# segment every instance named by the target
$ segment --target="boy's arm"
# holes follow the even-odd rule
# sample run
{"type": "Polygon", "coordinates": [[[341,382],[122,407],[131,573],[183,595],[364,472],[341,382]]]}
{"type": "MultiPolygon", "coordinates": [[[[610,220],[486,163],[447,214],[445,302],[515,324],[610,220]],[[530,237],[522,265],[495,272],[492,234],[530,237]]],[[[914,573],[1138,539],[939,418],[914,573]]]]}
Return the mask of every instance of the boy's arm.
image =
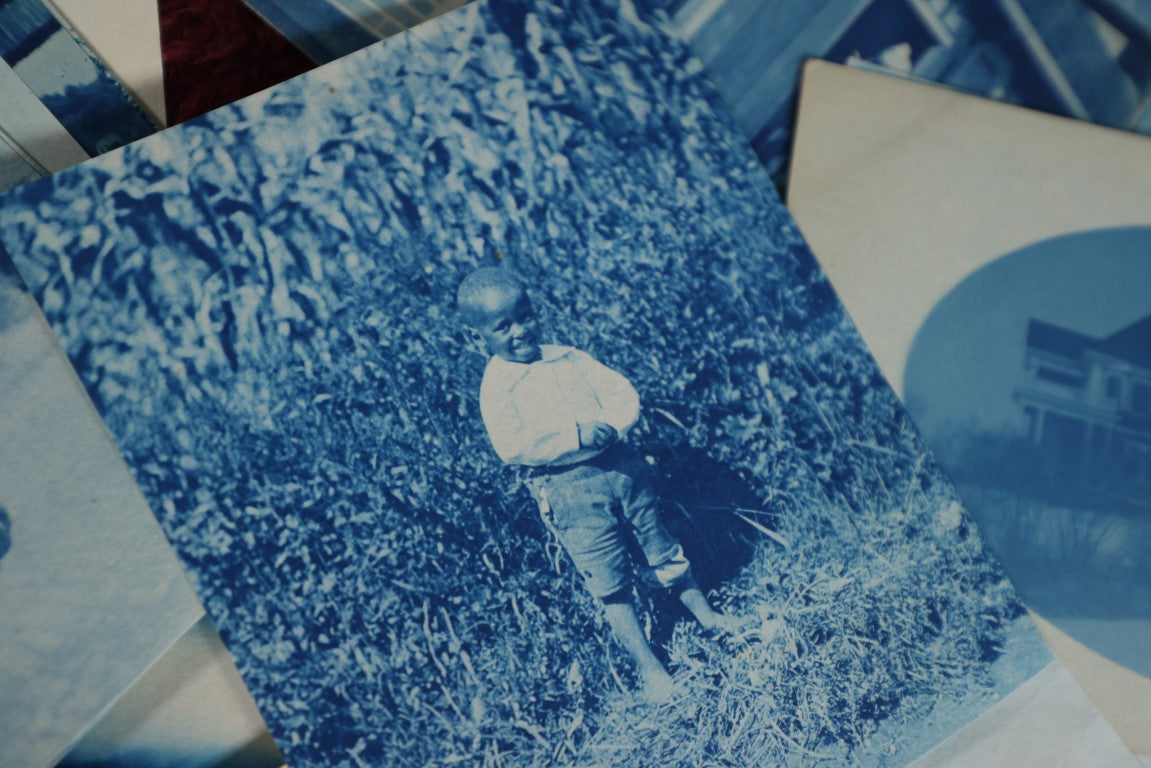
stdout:
{"type": "Polygon", "coordinates": [[[601,363],[585,353],[578,358],[580,371],[599,401],[602,409],[602,421],[615,428],[621,440],[638,421],[641,409],[639,395],[628,379],[621,374],[601,363]]]}
{"type": "Polygon", "coordinates": [[[578,425],[574,420],[563,416],[554,411],[550,417],[526,425],[509,392],[485,383],[480,392],[480,407],[482,417],[494,450],[505,463],[532,466],[537,466],[560,462],[581,449],[578,425]]]}

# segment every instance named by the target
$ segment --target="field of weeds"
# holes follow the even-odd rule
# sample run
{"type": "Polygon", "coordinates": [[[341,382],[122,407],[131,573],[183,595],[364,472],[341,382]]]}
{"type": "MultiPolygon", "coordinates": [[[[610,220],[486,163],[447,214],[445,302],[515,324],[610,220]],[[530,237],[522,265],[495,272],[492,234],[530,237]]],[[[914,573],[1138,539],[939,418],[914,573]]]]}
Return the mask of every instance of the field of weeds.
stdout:
{"type": "Polygon", "coordinates": [[[7,196],[0,237],[36,294],[196,585],[291,765],[426,766],[899,764],[907,756],[878,726],[898,721],[906,743],[943,700],[991,696],[1005,628],[1021,611],[908,424],[765,176],[687,51],[625,1],[562,4],[474,3],[412,36],[394,39],[255,98],[7,196]],[[633,439],[655,464],[669,523],[681,534],[704,587],[750,624],[743,637],[704,638],[658,593],[639,588],[651,635],[682,687],[672,704],[651,708],[634,697],[632,671],[515,477],[491,453],[476,398],[485,360],[461,332],[451,303],[456,284],[477,263],[511,262],[527,279],[549,340],[577,345],[630,377],[642,396],[647,417],[633,439]]]}

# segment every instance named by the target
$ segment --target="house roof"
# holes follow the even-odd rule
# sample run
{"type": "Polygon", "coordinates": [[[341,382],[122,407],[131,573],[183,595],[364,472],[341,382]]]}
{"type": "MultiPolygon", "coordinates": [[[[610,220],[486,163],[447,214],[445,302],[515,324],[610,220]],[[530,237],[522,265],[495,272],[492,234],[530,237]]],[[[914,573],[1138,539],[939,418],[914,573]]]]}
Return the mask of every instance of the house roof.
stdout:
{"type": "Polygon", "coordinates": [[[1098,340],[1090,336],[1073,331],[1060,326],[1031,318],[1029,324],[1026,344],[1028,348],[1047,352],[1073,359],[1078,359],[1086,349],[1098,340]]]}
{"type": "Polygon", "coordinates": [[[1029,323],[1026,343],[1029,349],[1051,353],[1070,359],[1079,359],[1086,351],[1096,351],[1151,370],[1151,314],[1108,336],[1100,338],[1083,334],[1055,324],[1033,319],[1029,323]]]}
{"type": "Polygon", "coordinates": [[[1151,314],[1107,337],[1100,345],[1101,351],[1128,361],[1142,367],[1151,368],[1151,314]]]}

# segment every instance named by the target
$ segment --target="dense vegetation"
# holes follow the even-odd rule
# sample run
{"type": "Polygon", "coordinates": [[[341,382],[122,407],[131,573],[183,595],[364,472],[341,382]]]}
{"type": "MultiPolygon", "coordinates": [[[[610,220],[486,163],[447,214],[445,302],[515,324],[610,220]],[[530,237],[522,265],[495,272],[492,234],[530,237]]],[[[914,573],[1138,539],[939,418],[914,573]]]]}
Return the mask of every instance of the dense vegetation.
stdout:
{"type": "Polygon", "coordinates": [[[468,6],[415,37],[397,38],[273,91],[9,196],[1,235],[40,300],[175,545],[292,765],[749,765],[905,761],[917,748],[914,731],[940,700],[991,696],[992,668],[1019,608],[911,430],[764,175],[685,50],[622,3],[599,1],[534,6],[509,1],[468,6]],[[558,548],[486,441],[475,400],[484,360],[459,331],[450,302],[456,283],[475,264],[509,261],[525,275],[552,338],[582,347],[632,378],[648,414],[636,441],[659,465],[669,519],[685,536],[705,583],[728,610],[750,618],[746,636],[715,640],[680,621],[663,596],[639,590],[683,693],[668,706],[644,707],[632,693],[631,672],[558,548]]]}

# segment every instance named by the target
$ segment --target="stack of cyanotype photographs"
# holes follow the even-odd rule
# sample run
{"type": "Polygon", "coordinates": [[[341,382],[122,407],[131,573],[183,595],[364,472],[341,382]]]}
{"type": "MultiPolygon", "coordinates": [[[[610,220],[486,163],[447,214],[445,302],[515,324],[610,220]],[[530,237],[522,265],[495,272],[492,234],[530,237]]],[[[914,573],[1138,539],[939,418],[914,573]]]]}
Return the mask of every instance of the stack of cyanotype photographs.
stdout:
{"type": "Polygon", "coordinates": [[[154,0],[111,0],[97,5],[83,0],[40,0],[59,20],[61,25],[81,41],[84,48],[107,69],[154,124],[164,126],[166,117],[159,23],[159,4],[154,0]]]}
{"type": "Polygon", "coordinates": [[[4,437],[0,487],[0,632],[4,651],[0,658],[0,738],[5,765],[48,765],[141,673],[140,660],[156,658],[202,614],[175,558],[99,420],[77,386],[67,361],[56,347],[35,306],[5,258],[0,300],[0,387],[5,401],[0,428],[4,437]]]}
{"type": "MultiPolygon", "coordinates": [[[[1151,133],[1151,67],[1151,4],[1144,0],[757,0],[643,0],[642,6],[667,13],[670,25],[701,59],[760,158],[780,187],[785,183],[796,89],[803,60],[816,57],[942,83],[974,94],[1110,126],[1151,133]]],[[[459,4],[464,0],[318,0],[244,0],[317,62],[330,61],[459,4]]]]}
{"type": "Polygon", "coordinates": [[[942,89],[813,62],[805,76],[788,203],[883,369],[940,459],[1028,605],[1044,619],[1047,639],[1133,749],[1151,761],[1151,574],[1145,554],[1151,539],[1148,457],[1151,444],[1151,260],[1148,256],[1151,140],[969,97],[942,89]],[[840,128],[843,114],[853,115],[851,132],[840,128]]]}
{"type": "Polygon", "coordinates": [[[0,415],[0,628],[0,755],[10,767],[145,765],[209,766],[221,764],[221,758],[240,752],[248,766],[281,764],[253,704],[211,629],[179,563],[46,323],[6,257],[0,257],[0,392],[5,406],[0,415]]]}
{"type": "Polygon", "coordinates": [[[292,42],[315,63],[325,63],[358,50],[464,4],[469,0],[357,0],[353,2],[338,0],[243,0],[249,7],[292,42]]]}
{"type": "Polygon", "coordinates": [[[780,185],[784,183],[795,112],[795,94],[803,61],[811,57],[937,82],[970,93],[1099,124],[1151,133],[1151,68],[1151,4],[1144,0],[839,0],[742,2],[738,0],[649,0],[668,9],[675,27],[706,65],[758,155],[780,185]]]}
{"type": "Polygon", "coordinates": [[[0,104],[4,105],[0,118],[0,189],[9,189],[25,182],[77,164],[90,157],[84,150],[9,66],[0,60],[0,104]]]}
{"type": "MultiPolygon", "coordinates": [[[[699,63],[648,11],[623,1],[532,5],[509,0],[471,5],[250,99],[3,196],[0,239],[41,307],[184,565],[290,765],[344,765],[908,765],[1006,700],[1043,682],[1047,707],[1081,696],[1072,685],[1050,687],[1052,658],[888,387],[699,63]],[[546,519],[549,509],[520,486],[549,472],[509,470],[491,448],[478,395],[488,357],[454,298],[462,280],[480,266],[501,268],[496,284],[532,298],[540,341],[575,346],[628,377],[645,407],[627,443],[653,474],[664,522],[683,547],[699,585],[738,627],[706,632],[667,593],[636,577],[625,595],[675,688],[654,702],[640,694],[644,684],[546,519]]],[[[1097,764],[1120,765],[1123,755],[1106,753],[1097,764]]]]}
{"type": "Polygon", "coordinates": [[[0,5],[0,191],[73,164],[153,133],[157,127],[105,66],[69,27],[63,24],[44,0],[1,0],[0,5]]]}

